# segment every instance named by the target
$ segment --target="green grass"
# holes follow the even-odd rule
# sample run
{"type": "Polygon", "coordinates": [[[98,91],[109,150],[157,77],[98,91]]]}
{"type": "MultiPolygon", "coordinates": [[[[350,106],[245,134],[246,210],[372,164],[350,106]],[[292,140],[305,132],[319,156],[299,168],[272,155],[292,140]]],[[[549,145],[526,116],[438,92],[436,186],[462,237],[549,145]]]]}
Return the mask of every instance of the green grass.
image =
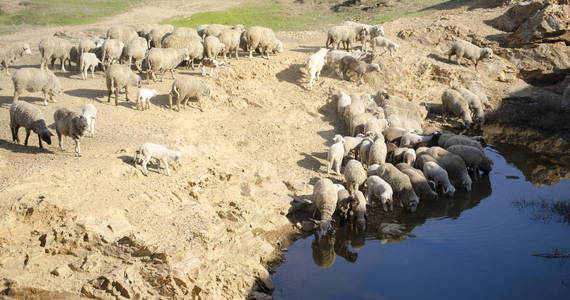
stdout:
{"type": "Polygon", "coordinates": [[[362,11],[356,8],[352,8],[339,12],[334,12],[330,7],[341,2],[332,0],[322,1],[316,5],[299,3],[290,1],[266,0],[245,3],[226,11],[198,13],[185,18],[163,22],[174,26],[197,27],[202,24],[243,24],[246,28],[254,25],[268,27],[278,31],[297,31],[322,29],[345,20],[361,20],[368,23],[382,23],[402,17],[416,17],[429,14],[435,10],[422,10],[433,5],[445,2],[447,0],[400,0],[392,6],[369,12],[362,11]]]}
{"type": "Polygon", "coordinates": [[[25,0],[18,3],[21,9],[12,13],[7,13],[0,10],[0,33],[5,33],[35,26],[60,25],[60,26],[86,24],[93,23],[99,18],[119,13],[127,8],[137,0],[25,0]]]}

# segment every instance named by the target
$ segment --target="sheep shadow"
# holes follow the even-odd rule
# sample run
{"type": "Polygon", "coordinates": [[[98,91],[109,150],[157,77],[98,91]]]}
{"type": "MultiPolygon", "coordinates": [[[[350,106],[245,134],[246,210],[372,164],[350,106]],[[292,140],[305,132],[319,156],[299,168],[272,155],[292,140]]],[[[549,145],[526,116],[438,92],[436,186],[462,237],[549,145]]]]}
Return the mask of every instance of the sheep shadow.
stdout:
{"type": "Polygon", "coordinates": [[[305,66],[303,65],[305,64],[291,64],[288,68],[283,70],[276,74],[276,78],[280,81],[285,81],[303,87],[302,82],[301,82],[305,74],[305,73],[301,71],[301,67],[305,66]]]}
{"type": "Polygon", "coordinates": [[[432,53],[427,56],[427,57],[435,60],[439,62],[445,63],[448,64],[453,64],[453,63],[457,64],[457,62],[454,62],[447,59],[449,58],[443,57],[442,56],[432,53]]]}
{"type": "MultiPolygon", "coordinates": [[[[13,97],[14,96],[0,96],[0,104],[8,104],[8,105],[12,103],[13,97]]],[[[20,98],[22,98],[21,96],[20,98]]]]}
{"type": "Polygon", "coordinates": [[[68,90],[64,91],[64,94],[75,97],[90,98],[95,99],[104,98],[108,96],[108,92],[106,90],[98,89],[76,89],[72,90],[68,90]]]}
{"type": "MultiPolygon", "coordinates": [[[[155,105],[155,106],[162,107],[170,109],[170,105],[168,100],[169,96],[168,94],[159,94],[151,99],[151,103],[155,105]]],[[[175,99],[172,99],[174,106],[175,99]]]]}
{"type": "MultiPolygon", "coordinates": [[[[24,101],[30,103],[32,103],[37,106],[44,106],[44,100],[43,96],[36,97],[30,96],[22,97],[21,95],[18,99],[18,101],[24,101]]],[[[11,104],[13,99],[13,96],[3,96],[5,97],[0,97],[0,104],[11,104]]],[[[50,105],[54,104],[48,97],[48,105],[50,105]]],[[[41,92],[40,95],[42,95],[41,92]]]]}
{"type": "Polygon", "coordinates": [[[300,46],[294,49],[290,49],[290,51],[304,53],[312,53],[317,52],[320,48],[324,48],[325,47],[311,46],[300,46]]]}
{"type": "Polygon", "coordinates": [[[308,170],[319,172],[320,168],[321,168],[322,164],[318,159],[316,159],[314,154],[317,154],[315,153],[309,154],[301,151],[300,156],[301,154],[304,158],[298,161],[297,160],[297,165],[308,170]]]}
{"type": "Polygon", "coordinates": [[[134,162],[134,157],[129,155],[122,155],[116,158],[120,159],[123,163],[124,163],[132,166],[134,162]]]}
{"type": "MultiPolygon", "coordinates": [[[[32,132],[29,137],[28,146],[24,146],[23,144],[19,144],[5,140],[0,140],[0,148],[8,150],[15,153],[39,154],[41,153],[46,154],[53,154],[53,152],[44,147],[43,149],[39,148],[37,138],[37,134],[32,132]],[[36,144],[34,145],[34,140],[36,144]]],[[[25,132],[22,137],[22,131],[20,128],[19,136],[22,142],[25,140],[25,132]]],[[[43,142],[44,145],[48,143],[43,142]]],[[[54,140],[57,141],[57,138],[54,140]]]]}

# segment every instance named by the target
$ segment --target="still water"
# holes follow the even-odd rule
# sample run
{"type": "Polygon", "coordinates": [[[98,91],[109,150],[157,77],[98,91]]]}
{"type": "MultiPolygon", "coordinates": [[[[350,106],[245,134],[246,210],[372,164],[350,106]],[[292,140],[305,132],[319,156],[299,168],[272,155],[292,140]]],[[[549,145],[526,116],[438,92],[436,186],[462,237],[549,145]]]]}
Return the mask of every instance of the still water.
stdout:
{"type": "Polygon", "coordinates": [[[317,241],[312,234],[296,241],[285,253],[285,262],[278,267],[272,277],[276,288],[273,295],[276,299],[570,299],[570,259],[559,258],[549,259],[531,255],[541,253],[551,253],[556,249],[566,254],[570,253],[570,216],[560,213],[558,201],[570,199],[570,179],[555,180],[549,185],[533,184],[516,166],[504,159],[512,153],[501,153],[490,145],[485,153],[494,160],[494,169],[490,174],[474,181],[472,193],[461,193],[433,204],[423,204],[417,213],[393,217],[370,211],[366,232],[355,233],[347,229],[339,229],[333,239],[317,241]]]}

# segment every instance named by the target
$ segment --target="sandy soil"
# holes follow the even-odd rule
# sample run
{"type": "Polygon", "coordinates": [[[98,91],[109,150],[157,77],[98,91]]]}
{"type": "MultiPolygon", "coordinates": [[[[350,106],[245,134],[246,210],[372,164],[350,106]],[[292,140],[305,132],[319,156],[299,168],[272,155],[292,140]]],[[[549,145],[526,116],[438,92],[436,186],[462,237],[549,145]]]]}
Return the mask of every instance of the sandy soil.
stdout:
{"type": "MultiPolygon", "coordinates": [[[[287,51],[268,60],[262,58],[231,60],[218,79],[204,78],[213,88],[213,96],[204,102],[204,113],[192,107],[177,113],[166,108],[171,81],[168,73],[163,82],[144,84],[160,91],[149,111],[136,111],[133,102],[125,102],[122,94],[118,107],[107,101],[103,74],[97,71],[96,78],[83,81],[76,72],[56,72],[66,91],[45,108],[39,94],[27,94],[21,99],[39,106],[49,124],[53,124],[53,111],[62,106],[78,112],[85,103],[94,103],[99,110],[95,136],[82,138],[83,157],[75,157],[71,139],[64,139],[65,152],[58,150],[56,141],[43,152],[38,148],[36,135],[30,138],[30,147],[11,142],[8,111],[13,92],[10,76],[0,75],[0,246],[0,290],[14,297],[29,295],[44,297],[157,298],[179,298],[199,296],[205,299],[243,298],[253,290],[267,291],[272,287],[266,266],[278,257],[279,251],[297,230],[286,216],[293,199],[306,199],[312,192],[311,183],[326,175],[325,158],[333,134],[346,130],[336,116],[335,92],[341,91],[374,93],[381,88],[405,96],[417,103],[438,103],[442,91],[453,83],[479,78],[486,88],[494,105],[504,96],[525,88],[523,81],[500,82],[483,62],[478,74],[473,68],[450,64],[440,58],[448,46],[447,40],[437,45],[396,38],[397,32],[454,24],[464,31],[472,30],[484,36],[498,32],[482,22],[500,14],[503,9],[465,9],[461,8],[418,19],[399,20],[385,24],[387,36],[402,45],[395,59],[388,55],[372,57],[383,68],[381,73],[366,74],[363,86],[341,80],[327,70],[311,92],[306,90],[307,79],[302,67],[307,57],[324,44],[325,32],[280,32],[287,51]],[[170,178],[157,172],[156,165],[151,166],[149,177],[144,177],[141,166],[133,167],[132,156],[137,147],[149,141],[180,149],[185,158],[170,178]]],[[[183,2],[185,13],[206,10],[223,1],[159,1],[167,6],[142,7],[93,25],[65,28],[71,35],[89,28],[103,28],[119,23],[155,22],[179,14],[183,2]]],[[[11,35],[7,40],[29,40],[34,50],[41,37],[58,29],[51,28],[11,35]]],[[[34,55],[19,61],[10,69],[39,65],[39,55],[34,55]]],[[[199,76],[198,72],[181,68],[177,76],[199,76]]],[[[425,125],[442,125],[437,117],[425,125]]],[[[135,98],[136,90],[132,89],[129,97],[135,98]]]]}

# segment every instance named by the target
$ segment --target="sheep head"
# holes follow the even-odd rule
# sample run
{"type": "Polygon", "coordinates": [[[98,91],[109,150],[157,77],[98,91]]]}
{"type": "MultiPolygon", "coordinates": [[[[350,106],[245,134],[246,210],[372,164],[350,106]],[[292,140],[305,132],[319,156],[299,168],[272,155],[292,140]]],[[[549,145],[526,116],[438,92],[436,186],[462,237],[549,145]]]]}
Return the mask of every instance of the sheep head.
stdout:
{"type": "Polygon", "coordinates": [[[54,134],[48,130],[47,129],[40,134],[41,139],[47,143],[49,145],[51,145],[51,136],[54,136],[54,134]]]}
{"type": "Polygon", "coordinates": [[[492,59],[493,57],[493,52],[491,48],[482,48],[481,53],[481,58],[485,58],[492,59]]]}
{"type": "Polygon", "coordinates": [[[374,63],[370,64],[369,63],[367,70],[368,68],[369,73],[371,71],[376,71],[380,72],[380,68],[378,64],[374,63]]]}

